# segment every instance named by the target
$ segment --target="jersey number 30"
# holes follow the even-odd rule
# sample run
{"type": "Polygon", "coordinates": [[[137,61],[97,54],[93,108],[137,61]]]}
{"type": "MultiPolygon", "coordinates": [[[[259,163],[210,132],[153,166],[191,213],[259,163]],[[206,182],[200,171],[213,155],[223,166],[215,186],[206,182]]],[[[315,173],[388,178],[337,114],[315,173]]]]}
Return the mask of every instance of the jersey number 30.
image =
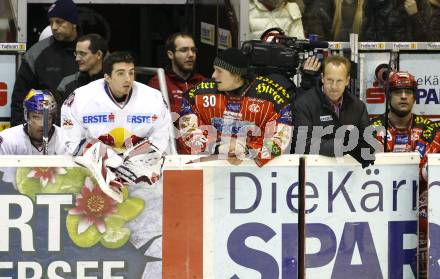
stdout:
{"type": "Polygon", "coordinates": [[[206,95],[204,96],[203,97],[203,106],[206,107],[214,107],[216,104],[216,96],[212,95],[208,96],[206,95]]]}

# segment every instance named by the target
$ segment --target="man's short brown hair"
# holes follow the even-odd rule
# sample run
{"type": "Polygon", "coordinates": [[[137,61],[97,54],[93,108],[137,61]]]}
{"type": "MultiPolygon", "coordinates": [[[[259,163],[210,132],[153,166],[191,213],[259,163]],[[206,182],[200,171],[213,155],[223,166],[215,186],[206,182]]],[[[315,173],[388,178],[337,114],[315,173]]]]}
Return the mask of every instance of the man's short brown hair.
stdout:
{"type": "Polygon", "coordinates": [[[338,66],[341,64],[345,65],[347,72],[347,77],[350,76],[351,64],[349,60],[346,57],[337,55],[333,55],[324,59],[323,64],[323,74],[325,74],[325,70],[328,64],[332,64],[338,66]]]}

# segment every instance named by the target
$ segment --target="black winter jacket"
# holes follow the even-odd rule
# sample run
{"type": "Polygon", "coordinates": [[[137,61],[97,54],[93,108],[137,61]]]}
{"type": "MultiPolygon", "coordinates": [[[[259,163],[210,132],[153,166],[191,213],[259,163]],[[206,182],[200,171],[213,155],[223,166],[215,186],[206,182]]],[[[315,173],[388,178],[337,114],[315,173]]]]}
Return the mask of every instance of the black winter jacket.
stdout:
{"type": "Polygon", "coordinates": [[[86,72],[81,72],[79,71],[63,78],[58,86],[57,91],[57,96],[59,96],[60,100],[58,107],[58,112],[57,123],[59,126],[61,112],[61,108],[64,101],[72,93],[78,88],[86,85],[91,82],[104,77],[104,75],[102,71],[96,74],[91,76],[86,72]]]}
{"type": "Polygon", "coordinates": [[[23,101],[30,89],[48,89],[53,93],[59,107],[61,107],[63,99],[56,91],[58,85],[63,78],[74,73],[79,69],[73,53],[75,48],[76,42],[62,42],[56,41],[52,36],[38,42],[29,49],[26,53],[18,71],[12,95],[11,106],[11,126],[15,126],[23,123],[24,118],[23,111],[23,101]]]}
{"type": "Polygon", "coordinates": [[[322,91],[320,81],[312,88],[300,94],[296,99],[293,106],[293,122],[294,128],[291,153],[296,153],[313,154],[315,150],[310,150],[311,145],[317,140],[314,136],[312,141],[313,126],[317,126],[326,127],[333,124],[332,133],[323,136],[321,140],[320,147],[318,154],[328,156],[335,156],[335,135],[337,128],[346,125],[356,125],[361,136],[365,128],[370,125],[367,110],[364,103],[346,89],[343,95],[343,100],[339,115],[338,117],[322,91]],[[300,126],[306,126],[308,129],[305,147],[303,151],[304,142],[299,133],[300,126]],[[294,152],[297,145],[299,149],[294,152]],[[297,143],[297,138],[301,139],[297,143]]]}

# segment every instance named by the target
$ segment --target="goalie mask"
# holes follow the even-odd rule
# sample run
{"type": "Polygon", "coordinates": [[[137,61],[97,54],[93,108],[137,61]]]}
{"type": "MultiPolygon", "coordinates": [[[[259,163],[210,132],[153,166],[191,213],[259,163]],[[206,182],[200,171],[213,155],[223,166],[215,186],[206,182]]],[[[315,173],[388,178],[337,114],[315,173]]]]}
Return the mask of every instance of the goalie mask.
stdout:
{"type": "Polygon", "coordinates": [[[54,120],[56,115],[57,109],[57,104],[52,94],[49,90],[39,90],[31,89],[28,93],[23,102],[24,114],[25,121],[28,122],[29,120],[29,113],[32,112],[40,114],[44,114],[43,113],[44,108],[46,105],[54,120]]]}

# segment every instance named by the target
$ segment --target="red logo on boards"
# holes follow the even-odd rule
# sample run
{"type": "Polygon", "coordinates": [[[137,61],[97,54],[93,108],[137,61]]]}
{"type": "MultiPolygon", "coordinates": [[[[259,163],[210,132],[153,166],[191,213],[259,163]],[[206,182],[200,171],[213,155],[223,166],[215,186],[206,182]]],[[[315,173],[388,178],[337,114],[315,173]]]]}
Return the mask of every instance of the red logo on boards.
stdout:
{"type": "Polygon", "coordinates": [[[3,82],[0,82],[0,106],[5,106],[7,103],[7,84],[3,82]]]}
{"type": "Polygon", "coordinates": [[[385,103],[385,90],[382,88],[376,87],[372,87],[374,88],[368,88],[366,91],[366,102],[369,104],[381,104],[385,103]]]}

